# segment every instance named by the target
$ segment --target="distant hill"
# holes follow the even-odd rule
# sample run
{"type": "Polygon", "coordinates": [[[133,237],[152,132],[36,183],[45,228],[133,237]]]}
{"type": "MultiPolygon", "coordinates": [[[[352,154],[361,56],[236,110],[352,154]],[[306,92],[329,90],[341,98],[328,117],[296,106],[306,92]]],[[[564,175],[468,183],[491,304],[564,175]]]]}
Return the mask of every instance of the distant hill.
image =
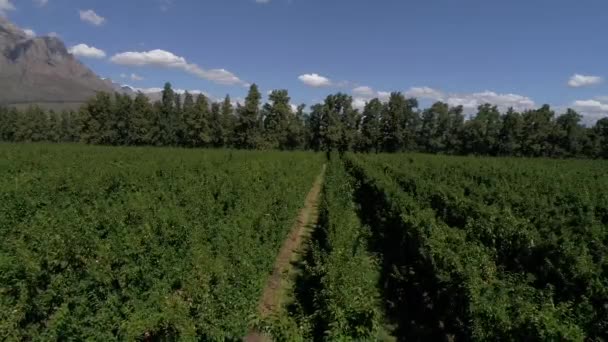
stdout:
{"type": "Polygon", "coordinates": [[[110,85],[81,63],[67,50],[63,42],[55,37],[28,37],[25,32],[5,19],[0,17],[0,105],[52,104],[56,106],[66,105],[71,107],[84,102],[100,91],[112,92],[116,89],[110,85]]]}

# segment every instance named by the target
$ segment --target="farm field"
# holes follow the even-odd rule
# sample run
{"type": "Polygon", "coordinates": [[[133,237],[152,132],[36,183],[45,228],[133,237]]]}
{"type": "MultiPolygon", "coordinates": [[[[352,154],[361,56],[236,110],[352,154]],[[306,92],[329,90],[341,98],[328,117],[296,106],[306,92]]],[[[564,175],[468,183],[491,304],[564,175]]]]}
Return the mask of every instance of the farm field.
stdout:
{"type": "Polygon", "coordinates": [[[325,161],[325,155],[306,152],[268,152],[84,146],[80,145],[0,145],[0,339],[5,340],[165,340],[238,341],[254,326],[277,341],[533,340],[608,340],[608,161],[434,156],[421,154],[335,154],[325,161]],[[324,164],[326,169],[318,202],[318,221],[302,251],[279,311],[259,321],[258,306],[275,260],[324,164]]]}
{"type": "Polygon", "coordinates": [[[0,341],[38,340],[192,340],[238,340],[247,333],[249,321],[255,316],[259,297],[273,265],[274,259],[323,163],[321,155],[305,152],[277,153],[140,148],[93,147],[76,145],[0,145],[0,341]]]}
{"type": "Polygon", "coordinates": [[[608,338],[608,164],[602,161],[453,157],[412,154],[349,155],[331,161],[322,197],[320,222],[303,266],[304,271],[294,286],[294,301],[286,310],[286,316],[268,324],[268,330],[293,329],[290,339],[317,340],[572,340],[604,340],[608,338]]]}

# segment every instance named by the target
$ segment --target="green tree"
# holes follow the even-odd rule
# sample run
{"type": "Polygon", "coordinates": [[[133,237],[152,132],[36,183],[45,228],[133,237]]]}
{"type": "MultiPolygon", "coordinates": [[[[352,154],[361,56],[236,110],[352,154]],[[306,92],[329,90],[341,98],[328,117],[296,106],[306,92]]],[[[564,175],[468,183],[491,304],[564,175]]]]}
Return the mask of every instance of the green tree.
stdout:
{"type": "Polygon", "coordinates": [[[18,118],[20,113],[14,108],[0,107],[0,140],[4,141],[11,142],[15,141],[15,137],[17,126],[18,118]]]}
{"type": "Polygon", "coordinates": [[[382,144],[382,132],[381,119],[384,108],[384,106],[380,100],[375,98],[365,104],[365,106],[362,115],[360,149],[367,152],[373,151],[378,152],[380,151],[382,144]]]}
{"type": "Polygon", "coordinates": [[[553,150],[550,138],[554,129],[553,124],[554,113],[551,109],[549,105],[544,105],[540,108],[535,110],[528,110],[523,113],[524,128],[523,129],[523,136],[522,151],[523,155],[532,157],[551,156],[553,150]]]}
{"type": "Polygon", "coordinates": [[[116,145],[126,145],[130,144],[129,137],[131,117],[133,114],[133,100],[129,95],[116,93],[113,108],[113,119],[114,121],[112,127],[107,127],[112,132],[108,135],[112,136],[112,140],[109,144],[116,145]]]}
{"type": "Polygon", "coordinates": [[[502,125],[500,112],[498,111],[497,107],[487,103],[479,106],[477,114],[465,124],[463,133],[464,143],[464,152],[479,155],[496,155],[498,151],[498,139],[502,125]]]}
{"type": "Polygon", "coordinates": [[[159,141],[161,145],[171,145],[175,143],[175,116],[176,112],[174,111],[175,101],[175,93],[172,88],[171,84],[168,81],[164,86],[162,93],[162,97],[159,121],[159,134],[160,132],[159,141]]]}
{"type": "Polygon", "coordinates": [[[102,144],[107,143],[106,131],[105,130],[108,125],[109,118],[111,110],[111,99],[109,94],[101,92],[91,99],[83,106],[81,108],[79,112],[80,117],[79,122],[81,140],[86,143],[91,144],[102,144]]]}
{"type": "Polygon", "coordinates": [[[597,155],[602,158],[608,159],[608,118],[603,118],[598,120],[593,128],[594,133],[597,138],[597,155]]]}
{"type": "Polygon", "coordinates": [[[226,95],[222,103],[221,108],[221,141],[220,146],[227,147],[232,146],[235,140],[234,133],[235,128],[236,124],[236,118],[234,114],[234,109],[229,95],[226,95]]]}
{"type": "Polygon", "coordinates": [[[416,99],[406,99],[403,94],[394,91],[390,96],[389,100],[382,113],[382,119],[383,149],[388,152],[394,152],[404,150],[414,150],[416,146],[417,127],[419,123],[419,117],[415,109],[418,105],[416,99]]]}
{"type": "Polygon", "coordinates": [[[329,152],[335,150],[342,152],[350,150],[355,141],[355,137],[357,128],[358,114],[352,107],[352,97],[342,93],[326,96],[322,111],[320,129],[321,143],[324,150],[329,152]]]}
{"type": "Polygon", "coordinates": [[[295,118],[294,114],[292,112],[290,102],[290,98],[287,90],[273,90],[269,96],[269,103],[265,104],[263,109],[264,115],[264,134],[268,147],[285,149],[286,148],[290,124],[295,118]]]}
{"type": "Polygon", "coordinates": [[[505,156],[520,156],[522,152],[524,122],[521,114],[517,112],[512,108],[509,108],[507,112],[503,117],[502,121],[503,123],[498,138],[498,154],[505,156]]]}
{"type": "Polygon", "coordinates": [[[30,106],[24,112],[19,114],[16,122],[15,141],[26,142],[38,142],[43,141],[47,138],[48,124],[48,118],[46,113],[38,106],[30,106]]]}
{"type": "Polygon", "coordinates": [[[151,105],[147,96],[140,92],[139,91],[133,102],[132,111],[127,119],[129,120],[128,127],[128,138],[129,144],[138,146],[150,144],[151,143],[152,121],[153,110],[151,105]]]}
{"type": "Polygon", "coordinates": [[[46,141],[57,143],[62,141],[62,134],[61,119],[60,114],[52,110],[50,110],[48,114],[48,129],[46,133],[46,141]]]}
{"type": "Polygon", "coordinates": [[[447,134],[449,130],[450,118],[450,112],[448,104],[441,102],[436,102],[429,108],[423,111],[422,118],[422,123],[419,135],[419,143],[425,152],[438,153],[446,151],[447,134]]]}
{"type": "Polygon", "coordinates": [[[462,148],[463,143],[462,138],[462,132],[464,128],[464,109],[462,105],[454,107],[450,107],[448,112],[447,127],[446,131],[444,135],[444,140],[445,152],[449,154],[458,154],[462,152],[462,148]]]}
{"type": "Polygon", "coordinates": [[[66,142],[74,142],[79,141],[79,128],[77,124],[77,116],[74,111],[63,110],[60,115],[61,135],[61,141],[66,142]]]}
{"type": "Polygon", "coordinates": [[[580,155],[583,151],[586,144],[587,136],[585,127],[580,124],[582,116],[575,111],[569,108],[565,114],[558,116],[555,122],[556,126],[555,132],[556,138],[554,140],[557,145],[559,150],[557,154],[572,157],[580,155]]]}
{"type": "Polygon", "coordinates": [[[223,138],[224,132],[223,134],[222,117],[222,111],[221,104],[214,101],[211,105],[210,119],[211,137],[211,142],[214,147],[219,147],[223,146],[223,138]]]}
{"type": "Polygon", "coordinates": [[[245,149],[255,149],[259,143],[260,137],[260,107],[261,95],[256,84],[252,84],[250,88],[244,104],[237,109],[238,119],[235,129],[235,138],[237,147],[245,149]]]}
{"type": "Polygon", "coordinates": [[[304,113],[305,106],[306,105],[302,104],[297,107],[295,116],[290,119],[289,124],[287,130],[287,135],[285,143],[281,148],[285,149],[292,150],[303,148],[305,143],[306,137],[306,116],[304,113]]]}
{"type": "Polygon", "coordinates": [[[202,137],[205,125],[207,125],[206,120],[206,113],[208,110],[208,103],[206,97],[205,97],[197,98],[195,103],[194,96],[186,91],[185,95],[183,112],[184,110],[184,145],[190,147],[199,147],[203,146],[203,141],[202,137]]]}
{"type": "Polygon", "coordinates": [[[320,104],[316,104],[311,107],[311,112],[305,124],[307,128],[305,128],[307,136],[306,138],[307,142],[307,148],[311,149],[315,151],[319,151],[323,149],[324,145],[324,135],[323,118],[325,110],[324,105],[320,104]]]}

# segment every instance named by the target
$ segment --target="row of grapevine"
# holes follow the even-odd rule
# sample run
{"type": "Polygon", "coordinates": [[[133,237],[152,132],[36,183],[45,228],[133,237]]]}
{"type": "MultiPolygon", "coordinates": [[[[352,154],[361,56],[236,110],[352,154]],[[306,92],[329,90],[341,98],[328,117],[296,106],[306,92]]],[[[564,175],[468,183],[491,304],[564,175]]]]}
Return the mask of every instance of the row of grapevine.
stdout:
{"type": "MultiPolygon", "coordinates": [[[[607,338],[608,324],[608,284],[605,271],[608,267],[608,232],[606,228],[606,192],[584,188],[601,188],[607,185],[594,183],[589,179],[596,179],[593,169],[577,168],[579,181],[583,178],[583,182],[573,189],[569,183],[560,184],[558,176],[552,184],[549,168],[539,177],[528,175],[517,182],[504,183],[493,181],[490,192],[496,196],[487,196],[488,189],[477,182],[483,175],[475,176],[474,164],[470,163],[464,168],[451,168],[447,178],[446,165],[450,165],[450,160],[445,160],[443,166],[435,165],[431,169],[428,164],[418,165],[405,165],[396,160],[389,163],[381,163],[382,167],[394,177],[404,191],[412,195],[420,204],[435,211],[436,217],[451,226],[464,230],[468,240],[481,243],[489,248],[497,265],[504,271],[520,274],[529,279],[531,285],[541,290],[550,289],[554,303],[563,303],[572,306],[571,314],[576,324],[583,328],[589,338],[607,338]]],[[[502,170],[505,178],[510,177],[502,170]]]]}
{"type": "MultiPolygon", "coordinates": [[[[496,261],[496,246],[476,240],[467,234],[467,230],[446,223],[450,214],[444,213],[430,205],[435,201],[450,197],[450,191],[443,197],[439,191],[428,196],[429,201],[421,200],[428,188],[408,188],[396,180],[394,172],[388,168],[383,169],[364,158],[350,155],[348,159],[349,169],[360,183],[358,200],[364,210],[362,216],[383,239],[383,261],[385,273],[389,274],[384,284],[385,301],[393,303],[389,315],[398,325],[398,333],[400,337],[442,339],[447,338],[485,340],[582,340],[586,334],[571,315],[571,303],[554,303],[551,288],[538,290],[524,274],[504,272],[496,261]]],[[[468,213],[474,218],[488,218],[485,208],[477,213],[468,213]]],[[[486,220],[469,230],[477,232],[493,221],[486,220]]],[[[506,236],[518,236],[517,230],[505,231],[506,236]]],[[[513,224],[525,224],[512,216],[513,224]]]]}
{"type": "Polygon", "coordinates": [[[255,316],[258,301],[276,255],[321,165],[321,156],[310,153],[203,151],[167,149],[87,147],[83,146],[0,145],[0,339],[7,341],[36,340],[130,340],[143,339],[238,340],[246,334],[251,319],[255,316]]]}
{"type": "MultiPolygon", "coordinates": [[[[384,332],[381,298],[377,285],[379,281],[379,266],[373,254],[368,251],[371,237],[368,227],[363,226],[358,217],[357,208],[353,200],[355,185],[352,178],[347,174],[342,161],[338,158],[333,158],[329,163],[323,186],[319,207],[319,220],[304,258],[301,273],[296,280],[294,298],[296,302],[287,313],[290,319],[300,326],[299,338],[305,340],[347,341],[376,341],[384,332]]],[[[295,336],[287,336],[278,323],[274,321],[274,340],[296,340],[295,336]]]]}

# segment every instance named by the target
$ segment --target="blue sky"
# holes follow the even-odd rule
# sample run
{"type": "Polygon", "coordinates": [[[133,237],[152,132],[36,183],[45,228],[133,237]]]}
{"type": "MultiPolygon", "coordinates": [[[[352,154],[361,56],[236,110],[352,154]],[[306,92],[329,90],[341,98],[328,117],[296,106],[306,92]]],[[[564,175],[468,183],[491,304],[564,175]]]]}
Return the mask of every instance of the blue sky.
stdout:
{"type": "Polygon", "coordinates": [[[161,87],[168,80],[177,88],[203,91],[218,98],[229,92],[235,98],[244,97],[247,83],[256,82],[264,92],[277,88],[288,88],[294,102],[312,104],[332,92],[341,91],[351,93],[359,106],[373,96],[385,97],[388,91],[399,91],[425,99],[423,103],[441,100],[471,108],[486,100],[505,107],[525,108],[549,103],[561,110],[570,106],[582,112],[591,120],[608,114],[608,87],[606,83],[608,53],[606,17],[608,1],[536,0],[493,1],[489,0],[233,0],[0,0],[0,10],[18,25],[44,35],[54,32],[62,38],[68,47],[80,46],[75,52],[83,62],[100,75],[139,88],[161,87]]]}

